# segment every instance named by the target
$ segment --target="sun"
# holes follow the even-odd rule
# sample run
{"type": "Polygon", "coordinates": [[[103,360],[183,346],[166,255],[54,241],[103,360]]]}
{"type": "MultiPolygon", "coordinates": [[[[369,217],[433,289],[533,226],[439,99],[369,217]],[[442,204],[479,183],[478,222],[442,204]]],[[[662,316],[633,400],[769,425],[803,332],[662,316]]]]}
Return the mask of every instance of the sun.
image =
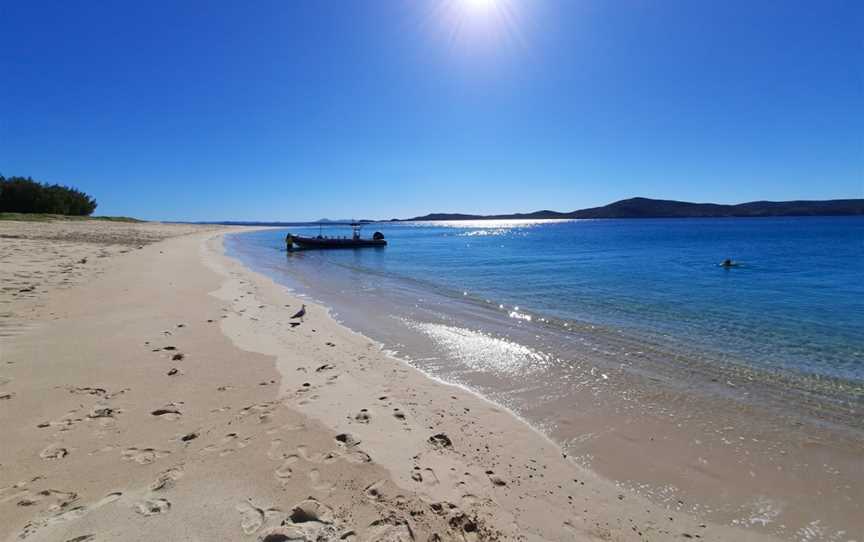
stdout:
{"type": "Polygon", "coordinates": [[[491,10],[495,7],[496,0],[461,0],[465,5],[468,9],[474,12],[485,12],[491,10]]]}
{"type": "Polygon", "coordinates": [[[522,26],[524,22],[527,0],[433,0],[428,3],[416,2],[428,6],[421,14],[423,24],[430,23],[437,33],[445,39],[450,49],[470,55],[483,51],[488,52],[493,50],[505,53],[515,47],[524,47],[525,43],[522,26]]]}

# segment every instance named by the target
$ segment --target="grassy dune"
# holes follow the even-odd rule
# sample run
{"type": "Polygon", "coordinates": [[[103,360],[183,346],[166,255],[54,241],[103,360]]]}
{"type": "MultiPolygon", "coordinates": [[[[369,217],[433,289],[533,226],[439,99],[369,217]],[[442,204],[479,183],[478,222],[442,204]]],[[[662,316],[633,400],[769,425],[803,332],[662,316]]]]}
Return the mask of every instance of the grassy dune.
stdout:
{"type": "Polygon", "coordinates": [[[55,214],[33,213],[22,213],[0,212],[0,221],[29,221],[36,222],[59,221],[85,221],[92,220],[101,221],[124,222],[136,223],[147,221],[136,219],[131,217],[97,216],[72,216],[55,214]]]}

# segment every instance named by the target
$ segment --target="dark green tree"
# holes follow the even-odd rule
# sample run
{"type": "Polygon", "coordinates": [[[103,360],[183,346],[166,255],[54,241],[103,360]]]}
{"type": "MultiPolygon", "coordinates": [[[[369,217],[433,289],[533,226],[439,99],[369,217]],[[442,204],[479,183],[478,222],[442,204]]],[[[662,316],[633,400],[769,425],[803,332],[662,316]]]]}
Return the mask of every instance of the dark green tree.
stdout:
{"type": "Polygon", "coordinates": [[[98,204],[92,197],[78,189],[57,184],[40,183],[29,177],[4,177],[0,174],[0,212],[41,213],[81,216],[90,216],[95,210],[98,204]]]}

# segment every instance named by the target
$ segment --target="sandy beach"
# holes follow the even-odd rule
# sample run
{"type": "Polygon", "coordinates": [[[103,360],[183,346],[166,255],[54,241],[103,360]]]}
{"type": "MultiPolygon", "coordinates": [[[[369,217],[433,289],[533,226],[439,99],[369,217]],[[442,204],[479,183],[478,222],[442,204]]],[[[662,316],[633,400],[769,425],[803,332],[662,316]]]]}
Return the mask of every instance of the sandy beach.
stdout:
{"type": "Polygon", "coordinates": [[[382,352],[376,344],[333,321],[324,307],[308,304],[303,320],[290,318],[305,302],[223,254],[222,236],[236,227],[80,222],[0,222],[0,436],[0,540],[64,541],[141,540],[422,540],[768,540],[756,531],[712,524],[691,515],[652,503],[577,465],[552,442],[507,411],[463,389],[438,382],[382,352]]]}
{"type": "Polygon", "coordinates": [[[722,542],[864,542],[864,91],[862,87],[864,2],[647,2],[491,0],[255,1],[251,2],[5,2],[3,6],[0,168],[0,542],[491,542],[495,541],[722,542]]]}

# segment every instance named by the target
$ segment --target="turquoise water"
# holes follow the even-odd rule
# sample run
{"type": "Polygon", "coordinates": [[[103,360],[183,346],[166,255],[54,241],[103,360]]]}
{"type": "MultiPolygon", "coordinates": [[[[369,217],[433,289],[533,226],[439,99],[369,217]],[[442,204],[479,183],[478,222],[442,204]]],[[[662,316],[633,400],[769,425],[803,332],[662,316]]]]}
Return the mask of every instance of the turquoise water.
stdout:
{"type": "MultiPolygon", "coordinates": [[[[471,303],[504,313],[524,327],[526,322],[562,330],[590,323],[638,338],[700,352],[725,361],[770,370],[864,381],[864,217],[762,219],[610,220],[551,222],[464,222],[384,224],[367,227],[384,232],[390,243],[386,249],[305,252],[286,258],[282,241],[287,230],[265,231],[235,236],[229,247],[250,264],[314,296],[335,290],[350,297],[353,287],[367,293],[377,289],[383,298],[399,290],[448,298],[455,312],[471,303]],[[728,256],[742,265],[726,270],[716,264],[728,256]]],[[[319,227],[292,227],[294,233],[318,233],[319,227]]],[[[344,228],[330,227],[323,234],[345,235],[344,228]]],[[[438,309],[446,312],[448,303],[438,302],[438,309]]]]}

